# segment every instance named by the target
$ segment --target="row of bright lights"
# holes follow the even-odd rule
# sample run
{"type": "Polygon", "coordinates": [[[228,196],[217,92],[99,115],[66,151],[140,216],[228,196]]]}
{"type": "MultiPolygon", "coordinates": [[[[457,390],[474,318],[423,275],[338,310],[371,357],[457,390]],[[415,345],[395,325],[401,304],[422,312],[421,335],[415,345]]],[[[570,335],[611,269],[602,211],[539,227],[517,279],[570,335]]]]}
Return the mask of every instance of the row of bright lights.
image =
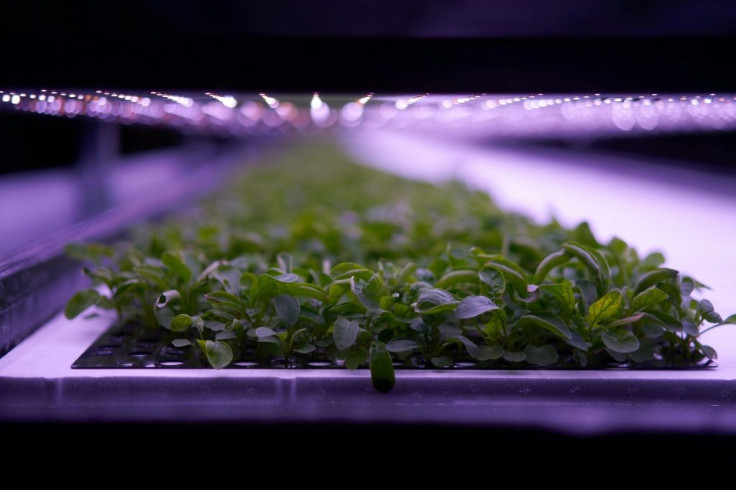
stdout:
{"type": "Polygon", "coordinates": [[[441,130],[448,123],[469,118],[481,125],[471,125],[470,133],[487,130],[513,131],[508,126],[514,122],[517,133],[521,134],[548,129],[556,130],[555,125],[566,122],[569,129],[586,131],[585,125],[595,118],[599,121],[590,130],[630,130],[636,128],[651,130],[657,127],[673,128],[691,126],[720,128],[736,126],[736,96],[703,95],[662,96],[654,95],[605,97],[600,94],[573,96],[547,96],[543,94],[498,97],[481,94],[453,98],[423,94],[397,98],[376,98],[372,93],[345,104],[338,110],[333,109],[315,92],[307,109],[262,93],[257,94],[265,105],[251,98],[239,101],[236,97],[209,92],[193,97],[154,91],[145,96],[98,90],[93,93],[42,90],[37,91],[0,91],[0,100],[22,110],[71,117],[83,115],[124,122],[157,123],[195,127],[203,130],[228,128],[232,132],[257,130],[260,126],[303,129],[311,127],[322,129],[337,124],[348,128],[360,125],[432,128],[441,130]],[[370,111],[366,112],[366,106],[371,100],[370,111]]]}

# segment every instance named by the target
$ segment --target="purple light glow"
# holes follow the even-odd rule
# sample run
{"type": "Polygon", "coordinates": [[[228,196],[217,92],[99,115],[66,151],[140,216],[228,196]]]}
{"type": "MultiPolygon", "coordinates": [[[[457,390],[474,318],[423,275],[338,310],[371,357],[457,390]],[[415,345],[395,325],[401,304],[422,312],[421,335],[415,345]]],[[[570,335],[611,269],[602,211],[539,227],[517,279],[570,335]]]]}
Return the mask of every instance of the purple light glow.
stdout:
{"type": "Polygon", "coordinates": [[[44,90],[0,91],[0,108],[66,117],[87,116],[110,122],[162,125],[205,134],[254,135],[262,133],[349,130],[360,127],[418,131],[456,138],[495,139],[546,137],[578,138],[668,132],[728,130],[736,127],[736,98],[735,94],[603,95],[542,94],[528,95],[440,95],[376,96],[372,94],[353,99],[314,94],[308,102],[301,96],[289,102],[263,93],[255,94],[221,95],[210,92],[199,94],[173,94],[157,91],[144,94],[130,94],[102,91],[57,92],[44,90]]]}

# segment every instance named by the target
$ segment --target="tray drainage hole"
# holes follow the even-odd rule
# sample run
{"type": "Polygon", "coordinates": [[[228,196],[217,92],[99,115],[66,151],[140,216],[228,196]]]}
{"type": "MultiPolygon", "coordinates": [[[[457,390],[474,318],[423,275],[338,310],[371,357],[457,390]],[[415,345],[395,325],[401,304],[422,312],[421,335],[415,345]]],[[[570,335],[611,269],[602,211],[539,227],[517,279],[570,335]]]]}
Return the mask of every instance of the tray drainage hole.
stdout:
{"type": "Polygon", "coordinates": [[[176,367],[181,366],[185,363],[183,361],[175,360],[167,360],[159,362],[160,366],[165,367],[176,367]]]}
{"type": "Polygon", "coordinates": [[[313,361],[311,362],[307,362],[308,366],[318,368],[323,368],[328,367],[332,365],[332,363],[324,361],[313,361]]]}
{"type": "Polygon", "coordinates": [[[128,354],[130,357],[143,358],[151,355],[153,353],[149,351],[133,351],[128,354]]]}
{"type": "Polygon", "coordinates": [[[234,362],[233,365],[239,367],[248,368],[256,366],[258,364],[257,362],[243,361],[237,361],[239,362],[234,362]]]}
{"type": "Polygon", "coordinates": [[[456,362],[453,367],[459,369],[463,369],[472,368],[477,366],[477,363],[473,362],[456,362]]]}

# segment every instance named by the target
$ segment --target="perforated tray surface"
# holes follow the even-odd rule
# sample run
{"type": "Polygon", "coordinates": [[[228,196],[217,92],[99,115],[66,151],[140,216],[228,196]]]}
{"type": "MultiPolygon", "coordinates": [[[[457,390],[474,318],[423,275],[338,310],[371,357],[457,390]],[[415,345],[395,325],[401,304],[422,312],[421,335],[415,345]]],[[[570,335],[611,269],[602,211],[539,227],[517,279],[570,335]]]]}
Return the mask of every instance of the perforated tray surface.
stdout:
{"type": "MultiPolygon", "coordinates": [[[[112,326],[96,339],[70,367],[77,369],[98,369],[159,368],[174,369],[211,368],[202,355],[199,349],[191,347],[178,348],[172,345],[172,341],[182,335],[160,329],[154,330],[138,324],[128,324],[123,326],[112,326]]],[[[275,358],[259,361],[252,349],[239,353],[235,361],[227,367],[233,369],[281,369],[285,368],[308,369],[346,369],[341,361],[333,361],[320,355],[296,356],[289,359],[275,358]]],[[[552,367],[541,368],[522,364],[497,361],[493,364],[478,363],[469,357],[460,357],[450,370],[503,369],[546,370],[557,369],[575,370],[578,366],[567,366],[561,363],[552,367]]],[[[718,364],[706,358],[703,363],[673,366],[661,361],[642,363],[631,366],[624,364],[612,364],[606,367],[613,369],[625,369],[631,367],[635,369],[694,370],[715,368],[718,364]]],[[[427,370],[426,366],[419,364],[421,360],[410,358],[403,362],[394,362],[394,368],[401,369],[427,370]]]]}

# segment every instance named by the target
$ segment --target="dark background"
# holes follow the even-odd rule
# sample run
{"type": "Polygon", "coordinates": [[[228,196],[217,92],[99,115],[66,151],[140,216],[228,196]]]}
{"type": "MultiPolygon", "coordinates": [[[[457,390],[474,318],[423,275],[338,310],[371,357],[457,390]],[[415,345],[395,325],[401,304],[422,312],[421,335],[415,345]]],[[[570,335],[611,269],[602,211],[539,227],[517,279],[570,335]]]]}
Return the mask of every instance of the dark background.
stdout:
{"type": "MultiPolygon", "coordinates": [[[[0,72],[0,89],[59,88],[153,89],[243,92],[278,92],[423,93],[579,93],[726,92],[735,90],[732,66],[736,17],[736,2],[729,0],[522,0],[409,0],[273,1],[201,0],[161,1],[129,0],[125,2],[11,2],[3,6],[4,23],[0,40],[6,48],[4,67],[0,72]]],[[[0,111],[0,173],[70,164],[77,158],[85,124],[79,121],[0,111]]],[[[712,170],[732,171],[733,133],[586,142],[591,147],[708,161],[712,170]]],[[[179,144],[180,137],[169,130],[123,127],[120,146],[124,153],[179,144]]],[[[548,143],[564,147],[568,142],[554,141],[548,143]]]]}
{"type": "MultiPolygon", "coordinates": [[[[736,2],[729,0],[523,0],[371,0],[313,1],[279,0],[256,2],[232,0],[201,0],[161,1],[129,0],[125,2],[11,2],[3,6],[4,24],[0,39],[7,49],[4,69],[0,71],[0,89],[18,89],[26,87],[195,90],[303,92],[461,93],[726,92],[735,88],[731,67],[736,29],[736,2]]],[[[84,122],[15,113],[0,110],[0,173],[65,165],[75,162],[83,136],[84,122]]],[[[705,161],[716,171],[732,171],[733,133],[715,135],[667,136],[585,143],[589,147],[705,161]]],[[[179,144],[181,138],[170,130],[123,127],[120,148],[125,153],[179,144]]],[[[554,141],[546,143],[564,147],[568,142],[554,141]]]]}

